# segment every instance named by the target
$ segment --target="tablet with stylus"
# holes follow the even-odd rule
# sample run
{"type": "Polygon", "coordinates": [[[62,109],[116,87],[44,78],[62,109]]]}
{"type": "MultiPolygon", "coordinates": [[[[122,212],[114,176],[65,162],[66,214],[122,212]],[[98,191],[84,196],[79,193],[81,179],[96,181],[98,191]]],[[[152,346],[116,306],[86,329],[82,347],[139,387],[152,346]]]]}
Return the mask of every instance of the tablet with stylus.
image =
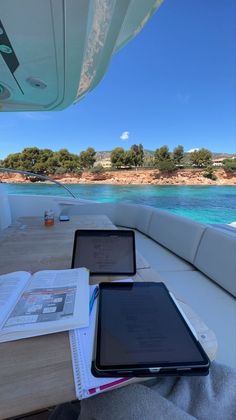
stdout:
{"type": "Polygon", "coordinates": [[[204,375],[208,374],[210,362],[195,333],[189,322],[181,311],[176,300],[163,283],[159,282],[113,283],[99,283],[99,296],[94,356],[92,367],[93,374],[98,377],[128,377],[173,375],[177,376],[184,375],[204,375]]]}

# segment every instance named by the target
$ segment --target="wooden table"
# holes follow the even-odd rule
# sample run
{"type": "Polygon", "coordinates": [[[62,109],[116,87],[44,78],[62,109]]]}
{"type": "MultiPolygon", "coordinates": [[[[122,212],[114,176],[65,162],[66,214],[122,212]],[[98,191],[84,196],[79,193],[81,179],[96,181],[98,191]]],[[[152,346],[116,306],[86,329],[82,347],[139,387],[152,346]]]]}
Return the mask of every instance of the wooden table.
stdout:
{"type": "Polygon", "coordinates": [[[34,272],[44,269],[66,269],[71,267],[72,252],[73,248],[74,235],[75,229],[90,228],[112,229],[114,226],[106,215],[99,215],[95,216],[74,216],[67,222],[60,222],[56,219],[54,225],[49,227],[44,226],[44,220],[38,217],[24,217],[20,218],[11,226],[0,233],[0,274],[20,270],[34,272]]]}
{"type": "MultiPolygon", "coordinates": [[[[38,217],[24,217],[20,218],[12,225],[0,233],[0,275],[15,271],[28,271],[33,273],[43,269],[47,270],[66,269],[71,268],[72,253],[73,249],[74,235],[76,229],[115,229],[115,227],[106,215],[82,215],[80,216],[72,216],[69,222],[61,222],[55,219],[55,225],[48,227],[44,226],[44,220],[38,217]]],[[[150,267],[146,260],[137,252],[137,269],[150,267]]]]}
{"type": "MultiPolygon", "coordinates": [[[[0,344],[0,419],[18,415],[52,406],[57,404],[76,399],[68,333],[65,332],[0,344]]],[[[70,268],[74,236],[74,231],[79,228],[95,228],[110,229],[115,228],[107,216],[73,216],[69,222],[55,221],[55,225],[51,227],[45,227],[42,218],[21,218],[13,225],[0,234],[0,274],[21,270],[34,272],[44,269],[63,269],[70,268]]],[[[211,358],[215,357],[217,342],[214,334],[184,302],[180,303],[198,332],[199,338],[211,358]]],[[[160,281],[158,274],[153,271],[141,255],[137,252],[137,273],[134,277],[134,281],[160,281]]],[[[114,280],[114,277],[107,276],[106,278],[92,277],[91,283],[114,280]]]]}

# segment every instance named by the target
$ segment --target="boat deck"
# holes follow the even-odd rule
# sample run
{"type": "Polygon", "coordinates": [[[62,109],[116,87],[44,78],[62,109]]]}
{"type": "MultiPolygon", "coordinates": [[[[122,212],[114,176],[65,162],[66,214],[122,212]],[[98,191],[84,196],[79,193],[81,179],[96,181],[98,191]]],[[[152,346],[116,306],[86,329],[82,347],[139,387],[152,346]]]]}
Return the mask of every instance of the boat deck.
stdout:
{"type": "MultiPolygon", "coordinates": [[[[52,409],[44,409],[68,401],[74,401],[76,397],[73,376],[70,347],[68,333],[64,332],[11,342],[1,343],[0,348],[1,391],[0,396],[0,404],[1,408],[0,419],[9,418],[43,420],[50,417],[52,409]],[[22,416],[12,417],[21,412],[22,416]],[[24,416],[22,415],[27,412],[32,414],[24,416]]],[[[99,228],[110,229],[115,227],[107,216],[73,216],[69,222],[60,222],[56,221],[54,226],[45,228],[42,218],[36,217],[21,218],[13,225],[0,234],[0,251],[1,255],[0,274],[21,270],[34,272],[44,269],[61,269],[70,268],[74,236],[74,231],[79,228],[99,228]]],[[[204,346],[210,358],[214,358],[217,347],[217,341],[214,334],[187,304],[179,302],[187,316],[199,332],[199,341],[204,329],[204,346]]],[[[161,279],[156,272],[151,269],[149,263],[141,254],[137,252],[137,273],[134,277],[134,281],[158,281],[161,279]]],[[[100,277],[95,276],[90,280],[93,284],[102,281],[110,281],[116,279],[112,276],[100,277]]]]}

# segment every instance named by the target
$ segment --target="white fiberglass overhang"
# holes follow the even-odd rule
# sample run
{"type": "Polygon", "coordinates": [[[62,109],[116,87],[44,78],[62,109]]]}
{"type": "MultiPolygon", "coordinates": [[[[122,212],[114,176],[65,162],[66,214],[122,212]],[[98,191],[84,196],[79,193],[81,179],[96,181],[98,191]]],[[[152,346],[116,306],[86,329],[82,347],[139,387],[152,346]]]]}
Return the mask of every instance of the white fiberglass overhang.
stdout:
{"type": "Polygon", "coordinates": [[[0,0],[0,111],[34,111],[60,110],[77,101],[96,86],[105,73],[113,54],[137,34],[160,5],[163,0],[0,0]]]}

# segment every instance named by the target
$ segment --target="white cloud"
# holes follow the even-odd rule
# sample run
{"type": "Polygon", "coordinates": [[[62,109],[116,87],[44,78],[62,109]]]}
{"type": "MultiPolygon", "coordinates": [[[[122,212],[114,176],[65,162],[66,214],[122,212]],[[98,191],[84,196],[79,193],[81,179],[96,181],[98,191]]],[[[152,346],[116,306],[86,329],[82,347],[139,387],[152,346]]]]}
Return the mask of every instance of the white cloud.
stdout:
{"type": "Polygon", "coordinates": [[[129,139],[129,133],[130,135],[129,131],[126,131],[122,132],[122,133],[120,137],[121,140],[125,141],[129,139]]]}
{"type": "Polygon", "coordinates": [[[191,153],[195,151],[198,151],[200,149],[198,148],[193,148],[188,151],[187,152],[187,153],[191,153]]]}

